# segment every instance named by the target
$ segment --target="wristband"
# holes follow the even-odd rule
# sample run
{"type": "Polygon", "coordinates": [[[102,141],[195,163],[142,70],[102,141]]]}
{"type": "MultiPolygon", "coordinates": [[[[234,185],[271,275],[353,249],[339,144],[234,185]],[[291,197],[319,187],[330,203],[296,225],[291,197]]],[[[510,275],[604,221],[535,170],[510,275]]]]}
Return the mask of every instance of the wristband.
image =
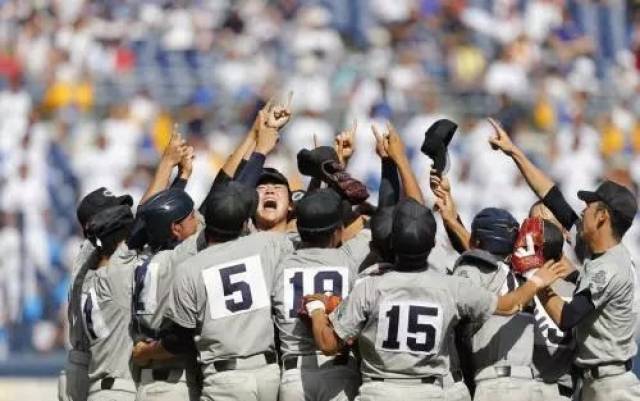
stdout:
{"type": "Polygon", "coordinates": [[[326,308],[323,302],[319,300],[314,300],[305,304],[305,308],[309,316],[311,316],[314,311],[318,310],[322,310],[322,312],[325,312],[326,308]]]}
{"type": "Polygon", "coordinates": [[[533,275],[527,280],[533,282],[538,289],[541,289],[545,287],[544,281],[539,277],[535,275],[533,275]]]}

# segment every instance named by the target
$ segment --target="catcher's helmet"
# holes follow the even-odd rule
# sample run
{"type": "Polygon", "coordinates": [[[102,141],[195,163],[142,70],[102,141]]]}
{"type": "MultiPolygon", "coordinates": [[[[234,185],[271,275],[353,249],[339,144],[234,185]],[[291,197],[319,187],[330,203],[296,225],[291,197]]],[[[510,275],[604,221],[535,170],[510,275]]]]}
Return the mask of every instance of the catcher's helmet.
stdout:
{"type": "Polygon", "coordinates": [[[506,210],[497,208],[485,208],[478,213],[473,220],[471,227],[471,233],[472,237],[479,242],[479,248],[497,255],[506,255],[512,252],[519,230],[519,225],[516,219],[506,210]]]}
{"type": "Polygon", "coordinates": [[[174,240],[171,233],[171,225],[189,216],[194,208],[194,202],[185,191],[178,189],[171,188],[163,191],[156,194],[144,203],[139,210],[140,215],[144,222],[146,237],[150,246],[153,250],[172,248],[174,240]]]}

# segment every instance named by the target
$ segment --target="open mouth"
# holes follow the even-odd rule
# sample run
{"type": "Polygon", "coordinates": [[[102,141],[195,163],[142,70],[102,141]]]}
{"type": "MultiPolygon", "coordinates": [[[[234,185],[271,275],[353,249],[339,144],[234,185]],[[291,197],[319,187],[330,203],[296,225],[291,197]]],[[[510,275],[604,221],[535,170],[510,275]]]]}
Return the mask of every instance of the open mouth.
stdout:
{"type": "Polygon", "coordinates": [[[266,209],[273,209],[273,210],[277,209],[277,202],[274,200],[265,200],[263,204],[263,208],[266,209]]]}

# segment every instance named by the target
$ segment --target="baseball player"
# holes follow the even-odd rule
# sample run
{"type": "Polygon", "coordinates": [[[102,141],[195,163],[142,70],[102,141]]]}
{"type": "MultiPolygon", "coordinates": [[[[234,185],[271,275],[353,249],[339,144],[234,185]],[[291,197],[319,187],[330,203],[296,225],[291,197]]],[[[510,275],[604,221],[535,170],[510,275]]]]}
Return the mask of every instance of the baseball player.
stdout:
{"type": "Polygon", "coordinates": [[[262,173],[257,182],[256,188],[259,197],[257,209],[253,221],[257,231],[271,231],[275,232],[286,233],[288,229],[288,224],[293,212],[293,203],[291,199],[291,192],[287,178],[275,168],[263,168],[262,173]]]}
{"type": "Polygon", "coordinates": [[[637,212],[636,198],[630,190],[611,181],[605,181],[594,191],[580,191],[577,196],[587,204],[580,217],[572,210],[555,184],[530,162],[519,148],[513,144],[504,130],[492,120],[496,135],[490,139],[490,144],[512,158],[533,190],[567,230],[578,227],[578,237],[586,245],[589,255],[585,260],[573,298],[567,303],[553,291],[545,291],[538,296],[547,312],[561,330],[574,330],[576,341],[576,372],[581,380],[580,400],[640,400],[640,381],[631,371],[632,359],[637,351],[634,334],[638,312],[635,307],[637,281],[635,267],[630,255],[621,240],[632,224],[637,212]]]}
{"type": "Polygon", "coordinates": [[[137,254],[126,247],[124,242],[133,223],[133,217],[129,206],[117,206],[106,210],[96,215],[92,220],[88,229],[90,239],[99,252],[100,257],[97,269],[82,295],[82,310],[85,333],[89,339],[91,357],[88,370],[89,381],[88,400],[92,401],[111,400],[134,400],[136,391],[129,365],[130,354],[132,343],[129,334],[131,295],[131,279],[134,267],[139,258],[137,254]]]}
{"type": "MultiPolygon", "coordinates": [[[[533,367],[536,381],[544,399],[567,401],[571,399],[573,392],[573,381],[570,374],[572,364],[575,354],[575,342],[571,331],[563,332],[549,316],[537,296],[535,299],[534,318],[535,316],[534,333],[533,367]]],[[[515,268],[521,258],[518,253],[526,255],[533,255],[523,257],[526,259],[534,256],[531,245],[534,245],[535,251],[543,250],[546,255],[534,264],[541,264],[551,257],[549,253],[554,252],[562,253],[566,248],[567,243],[561,225],[544,205],[535,203],[530,210],[529,219],[525,220],[519,232],[516,244],[516,251],[512,258],[512,264],[515,268]],[[543,219],[540,227],[529,228],[525,226],[526,221],[536,219],[543,219]],[[538,237],[544,240],[541,244],[525,239],[529,236],[538,237]],[[547,251],[552,247],[554,251],[547,251]]],[[[566,278],[575,271],[564,253],[561,257],[568,270],[560,276],[565,280],[558,280],[550,287],[565,300],[571,300],[576,285],[566,278]]]]}
{"type": "MultiPolygon", "coordinates": [[[[534,345],[534,323],[533,308],[527,308],[527,312],[522,312],[509,317],[493,316],[480,326],[470,323],[467,327],[475,387],[474,400],[513,400],[541,399],[532,367],[532,356],[534,345]]],[[[505,209],[487,208],[479,212],[473,220],[470,244],[471,249],[462,254],[455,266],[454,275],[470,279],[474,284],[499,295],[504,295],[518,287],[518,280],[508,265],[518,234],[519,223],[505,209]]]]}
{"type": "Polygon", "coordinates": [[[331,189],[322,189],[308,194],[296,204],[297,226],[302,243],[299,248],[284,259],[279,265],[274,294],[275,322],[281,343],[283,372],[279,397],[280,401],[328,400],[352,400],[356,395],[360,380],[355,359],[346,353],[337,357],[325,357],[316,347],[307,321],[298,317],[303,295],[308,294],[329,292],[342,297],[347,296],[357,275],[358,268],[369,252],[370,233],[366,229],[341,246],[343,223],[341,213],[341,197],[331,189]]]}
{"type": "Polygon", "coordinates": [[[89,260],[95,248],[87,238],[87,228],[90,221],[96,214],[110,207],[122,205],[132,206],[133,202],[132,198],[127,195],[117,197],[103,187],[90,193],[83,198],[77,207],[77,218],[82,228],[85,239],[81,245],[80,250],[73,263],[71,277],[71,286],[69,290],[67,315],[69,324],[69,338],[71,346],[66,363],[58,384],[59,388],[59,400],[79,401],[87,399],[88,385],[88,377],[87,368],[90,360],[89,341],[85,335],[82,325],[82,313],[80,305],[81,296],[85,280],[89,281],[94,272],[91,268],[95,263],[89,260]]]}
{"type": "MultiPolygon", "coordinates": [[[[174,278],[177,265],[189,257],[196,254],[200,237],[196,234],[198,223],[193,202],[187,193],[178,189],[168,189],[153,196],[140,208],[138,213],[144,222],[148,244],[153,255],[138,264],[133,275],[132,316],[132,333],[134,344],[140,341],[152,341],[158,339],[163,316],[166,310],[171,286],[174,278]]],[[[137,400],[195,400],[199,398],[199,386],[197,382],[197,367],[195,361],[195,348],[192,352],[170,359],[150,361],[139,369],[134,370],[137,383],[137,400]]]]}
{"type": "Polygon", "coordinates": [[[155,355],[180,354],[188,344],[195,341],[203,376],[202,400],[277,400],[280,373],[276,360],[271,296],[277,266],[285,255],[293,250],[291,243],[282,233],[262,232],[240,237],[246,228],[248,220],[255,212],[258,199],[255,190],[232,181],[215,189],[206,201],[205,233],[209,246],[177,267],[166,314],[165,329],[159,341],[147,344],[137,352],[137,360],[153,359],[155,355]]]}
{"type": "Polygon", "coordinates": [[[363,378],[359,399],[366,400],[400,399],[405,400],[466,399],[469,393],[456,396],[445,391],[453,385],[449,363],[451,332],[460,319],[466,317],[476,321],[486,320],[494,313],[507,315],[518,311],[520,306],[528,303],[539,289],[547,286],[558,277],[548,265],[538,271],[525,285],[502,297],[474,285],[470,280],[434,272],[428,268],[427,258],[434,245],[436,224],[432,213],[414,200],[408,198],[397,205],[392,231],[392,244],[396,257],[393,269],[361,279],[353,288],[348,298],[328,317],[324,312],[323,295],[307,296],[305,306],[312,320],[312,331],[317,345],[325,354],[334,354],[357,339],[362,359],[361,371],[363,378]]]}

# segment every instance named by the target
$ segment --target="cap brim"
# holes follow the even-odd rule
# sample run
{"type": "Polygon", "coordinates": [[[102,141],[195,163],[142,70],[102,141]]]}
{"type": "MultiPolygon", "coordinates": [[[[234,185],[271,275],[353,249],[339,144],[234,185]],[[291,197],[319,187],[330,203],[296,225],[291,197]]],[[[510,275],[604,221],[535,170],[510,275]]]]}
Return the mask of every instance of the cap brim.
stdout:
{"type": "Polygon", "coordinates": [[[265,172],[263,173],[262,173],[258,181],[258,185],[266,183],[274,183],[286,185],[289,188],[289,184],[287,179],[282,177],[277,174],[269,172],[265,172]]]}
{"type": "Polygon", "coordinates": [[[594,192],[590,191],[579,191],[577,195],[579,199],[587,203],[593,202],[601,200],[599,196],[594,192]]]}

